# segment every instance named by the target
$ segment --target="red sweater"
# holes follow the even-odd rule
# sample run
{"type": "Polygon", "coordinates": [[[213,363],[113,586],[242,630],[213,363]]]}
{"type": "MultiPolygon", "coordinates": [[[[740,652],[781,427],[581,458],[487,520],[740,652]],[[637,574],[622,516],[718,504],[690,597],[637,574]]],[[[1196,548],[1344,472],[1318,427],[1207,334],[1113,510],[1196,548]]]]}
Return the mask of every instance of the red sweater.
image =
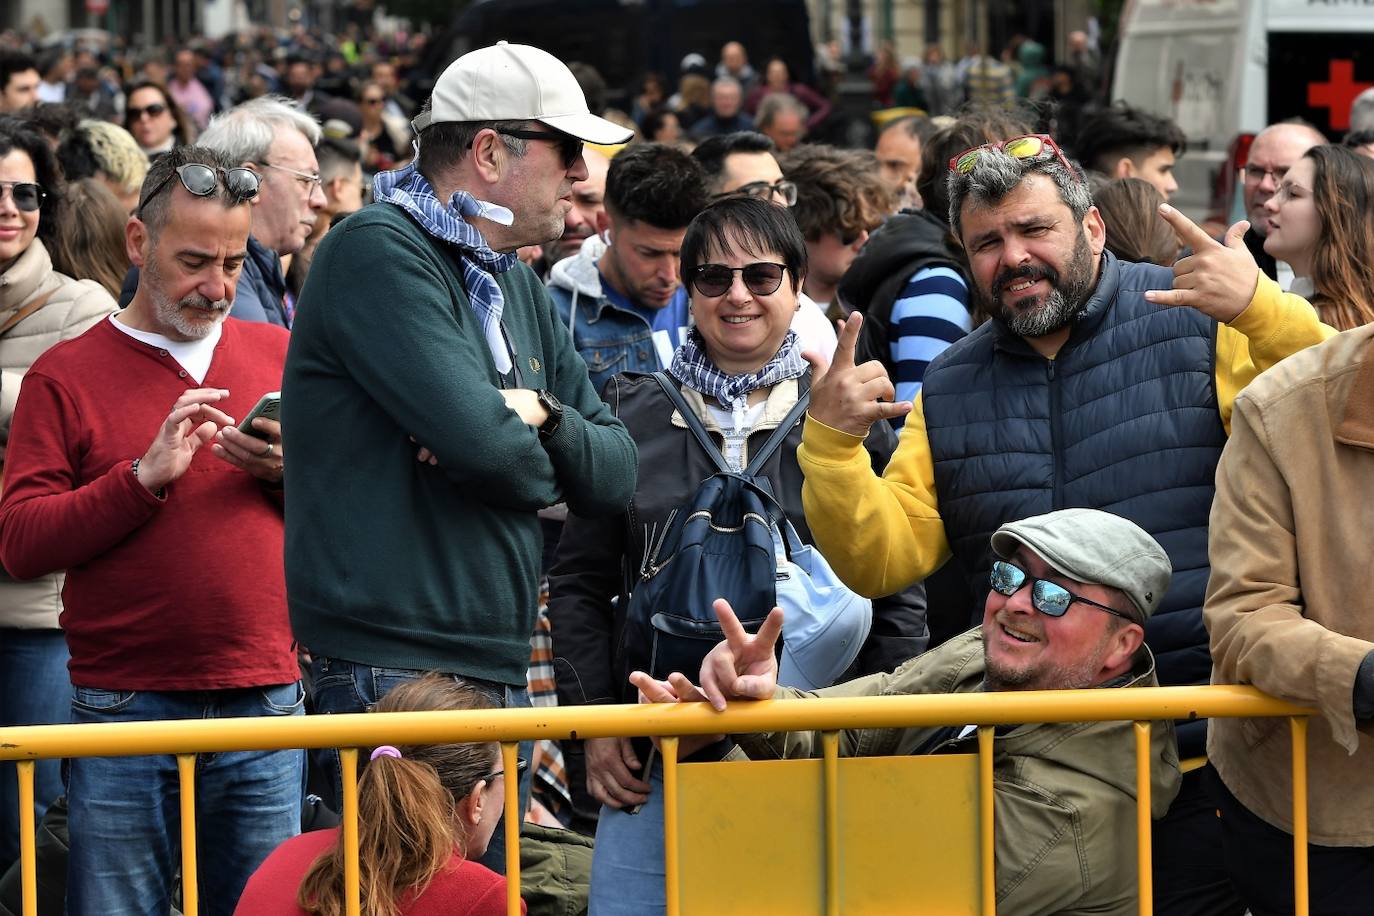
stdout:
{"type": "MultiPolygon", "coordinates": [[[[339,831],[335,828],[303,834],[287,841],[275,850],[249,879],[235,911],[236,916],[309,916],[296,902],[299,886],[309,868],[319,856],[337,844],[339,831]]],[[[399,901],[401,916],[505,916],[506,880],[478,863],[456,857],[434,878],[421,895],[401,894],[399,901]]],[[[526,913],[526,907],[522,900],[519,912],[526,913]]]]}
{"type": "Polygon", "coordinates": [[[131,474],[131,460],[144,454],[181,393],[196,386],[226,388],[231,397],[216,405],[235,418],[244,417],[264,392],[279,389],[289,336],[283,328],[227,318],[205,381],[199,386],[166,351],[134,339],[103,320],[82,335],[50,348],[26,375],[11,425],[0,509],[0,562],[19,579],[67,569],[62,624],[71,654],[70,675],[75,685],[118,690],[200,690],[273,685],[299,679],[284,599],[282,494],[265,491],[251,475],[214,456],[208,445],[197,452],[188,471],[158,500],[131,474]]]}

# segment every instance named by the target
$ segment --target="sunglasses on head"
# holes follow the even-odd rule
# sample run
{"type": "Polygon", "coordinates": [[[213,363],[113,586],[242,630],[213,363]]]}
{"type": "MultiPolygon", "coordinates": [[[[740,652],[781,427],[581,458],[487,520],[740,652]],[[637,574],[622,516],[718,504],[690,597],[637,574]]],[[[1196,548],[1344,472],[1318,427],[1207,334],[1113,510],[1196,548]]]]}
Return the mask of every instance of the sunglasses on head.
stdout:
{"type": "Polygon", "coordinates": [[[1064,587],[1050,581],[1029,576],[1025,571],[1007,561],[997,560],[992,563],[990,574],[990,585],[993,591],[1006,597],[1014,596],[1029,581],[1032,585],[1031,599],[1033,608],[1050,617],[1062,617],[1074,602],[1086,604],[1126,620],[1134,621],[1132,616],[1113,608],[1074,594],[1064,587]]]}
{"type": "Polygon", "coordinates": [[[156,117],[161,115],[168,110],[166,105],[161,103],[153,103],[149,105],[141,108],[137,107],[129,107],[126,109],[127,119],[130,122],[137,121],[145,114],[151,117],[156,117]]]}
{"type": "Polygon", "coordinates": [[[560,132],[511,129],[495,129],[498,134],[515,138],[530,140],[540,140],[558,145],[564,167],[570,169],[582,155],[583,149],[583,141],[568,134],[560,132]]]}
{"type": "Polygon", "coordinates": [[[739,272],[746,288],[754,296],[769,296],[780,288],[786,269],[785,265],[771,262],[755,262],[741,267],[731,267],[720,264],[705,264],[694,267],[689,273],[689,281],[698,293],[709,298],[716,298],[724,295],[732,288],[734,273],[739,272]]]}
{"type": "Polygon", "coordinates": [[[997,142],[984,144],[967,150],[949,160],[949,170],[961,174],[967,174],[972,171],[983,154],[990,151],[999,150],[1018,160],[1033,160],[1051,155],[1055,155],[1072,176],[1078,174],[1050,135],[1032,134],[997,142]]]}
{"type": "Polygon", "coordinates": [[[40,185],[30,182],[6,181],[0,181],[0,200],[3,200],[3,193],[7,190],[16,208],[24,213],[38,211],[47,195],[40,185]]]}
{"type": "Polygon", "coordinates": [[[173,177],[177,177],[188,192],[199,197],[209,197],[215,193],[218,179],[222,179],[224,186],[238,202],[250,200],[258,195],[261,179],[260,175],[251,169],[237,167],[226,170],[198,163],[188,163],[177,167],[151,190],[140,203],[137,212],[140,219],[145,206],[170,183],[173,177]]]}
{"type": "Polygon", "coordinates": [[[788,207],[795,206],[798,198],[798,189],[795,183],[782,179],[772,184],[765,181],[752,182],[741,186],[731,191],[715,195],[715,200],[744,196],[767,200],[781,200],[788,207]]]}

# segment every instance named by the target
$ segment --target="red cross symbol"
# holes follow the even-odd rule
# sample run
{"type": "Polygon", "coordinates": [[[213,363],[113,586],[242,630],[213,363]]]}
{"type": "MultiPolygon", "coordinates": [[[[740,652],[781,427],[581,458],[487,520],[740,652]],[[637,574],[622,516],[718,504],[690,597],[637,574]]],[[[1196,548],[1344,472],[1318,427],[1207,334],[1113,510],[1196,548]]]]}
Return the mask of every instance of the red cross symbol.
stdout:
{"type": "Polygon", "coordinates": [[[1350,110],[1355,97],[1365,90],[1374,87],[1374,83],[1362,83],[1354,81],[1354,64],[1351,59],[1329,61],[1329,82],[1308,84],[1308,105],[1313,108],[1324,107],[1328,109],[1330,126],[1334,130],[1347,130],[1350,125],[1350,110]]]}

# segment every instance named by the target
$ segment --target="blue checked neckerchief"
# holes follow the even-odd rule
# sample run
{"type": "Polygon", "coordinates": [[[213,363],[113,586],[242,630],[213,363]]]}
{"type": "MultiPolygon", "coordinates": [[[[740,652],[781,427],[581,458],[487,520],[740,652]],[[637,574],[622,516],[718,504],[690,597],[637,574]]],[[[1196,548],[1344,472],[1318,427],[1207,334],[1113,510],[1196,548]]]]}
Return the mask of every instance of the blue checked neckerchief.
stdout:
{"type": "Polygon", "coordinates": [[[395,204],[411,215],[430,235],[459,247],[466,290],[473,310],[481,324],[498,372],[504,375],[512,370],[512,357],[501,328],[504,297],[493,275],[510,270],[518,262],[515,253],[499,254],[489,247],[480,232],[468,223],[465,218],[480,216],[509,226],[513,218],[509,210],[477,199],[465,191],[455,192],[447,208],[440,202],[429,183],[418,170],[416,159],[399,170],[378,172],[374,179],[374,200],[395,204]]]}
{"type": "Polygon", "coordinates": [[[795,332],[789,330],[778,352],[762,367],[754,372],[728,376],[712,363],[706,352],[703,339],[698,329],[692,327],[686,340],[675,352],[669,373],[683,384],[729,408],[739,417],[746,408],[748,392],[770,387],[784,380],[803,376],[808,365],[802,357],[795,332]]]}

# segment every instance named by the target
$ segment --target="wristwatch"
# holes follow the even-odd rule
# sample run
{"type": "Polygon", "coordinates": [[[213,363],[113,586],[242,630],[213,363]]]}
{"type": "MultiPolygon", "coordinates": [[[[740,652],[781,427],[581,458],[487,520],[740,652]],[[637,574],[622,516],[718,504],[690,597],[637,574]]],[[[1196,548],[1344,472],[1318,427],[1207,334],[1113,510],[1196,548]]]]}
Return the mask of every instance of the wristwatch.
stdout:
{"type": "Polygon", "coordinates": [[[563,418],[564,408],[560,401],[548,390],[541,389],[536,392],[538,402],[547,411],[548,416],[544,423],[539,427],[538,432],[541,439],[547,440],[555,434],[559,427],[563,418]]]}

